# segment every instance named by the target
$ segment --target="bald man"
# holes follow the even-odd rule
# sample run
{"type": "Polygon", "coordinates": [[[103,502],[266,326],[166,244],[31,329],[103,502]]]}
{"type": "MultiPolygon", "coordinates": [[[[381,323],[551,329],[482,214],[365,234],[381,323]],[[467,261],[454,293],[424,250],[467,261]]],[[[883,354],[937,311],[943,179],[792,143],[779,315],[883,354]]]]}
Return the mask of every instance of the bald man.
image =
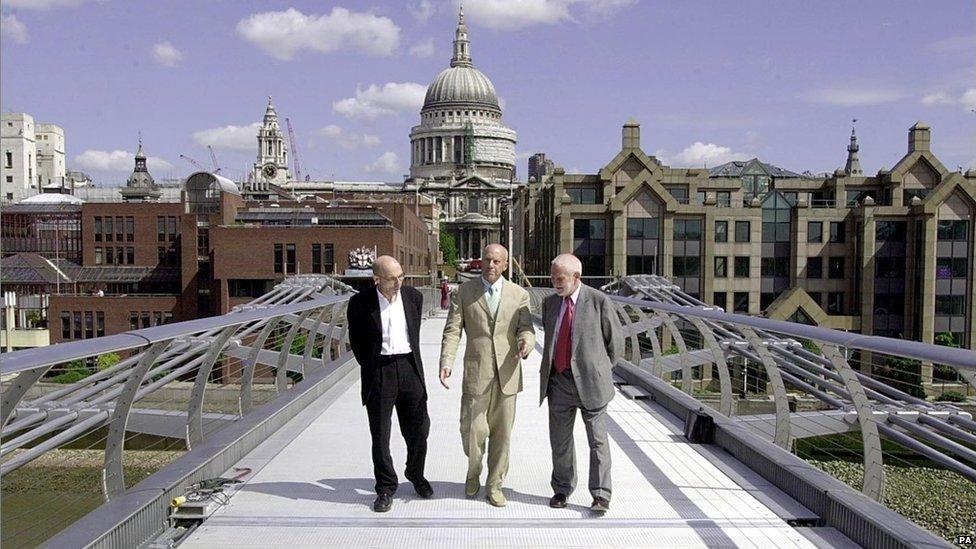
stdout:
{"type": "Polygon", "coordinates": [[[403,286],[404,273],[399,263],[392,256],[380,256],[374,263],[374,285],[350,298],[347,310],[350,345],[361,370],[362,401],[367,410],[371,438],[376,497],[372,510],[385,513],[392,507],[392,497],[399,486],[390,451],[391,423],[392,411],[396,408],[400,429],[407,446],[406,476],[419,496],[426,499],[432,497],[433,489],[424,474],[430,420],[427,409],[427,397],[419,341],[423,295],[413,287],[403,286]]]}
{"type": "Polygon", "coordinates": [[[608,296],[581,283],[582,266],[580,260],[572,254],[562,254],[553,260],[550,271],[552,285],[556,292],[543,301],[543,325],[546,333],[540,375],[540,405],[548,398],[550,439],[553,468],[551,484],[554,494],[550,500],[550,507],[565,508],[576,484],[576,465],[573,433],[577,410],[583,420],[590,450],[588,487],[593,499],[590,510],[601,516],[609,509],[611,493],[611,458],[605,422],[607,406],[615,393],[612,381],[612,368],[623,351],[622,330],[615,306],[608,296]]]}
{"type": "Polygon", "coordinates": [[[521,359],[527,356],[536,341],[529,308],[529,295],[524,289],[502,277],[508,263],[508,251],[501,245],[493,244],[486,247],[482,255],[482,276],[462,284],[453,295],[442,339],[439,376],[442,385],[448,389],[448,379],[451,375],[462,330],[466,336],[466,348],[464,353],[460,423],[463,450],[468,458],[465,492],[468,497],[475,497],[479,491],[484,452],[488,441],[487,500],[492,506],[503,507],[508,503],[501,488],[508,471],[511,433],[514,421],[516,396],[522,389],[521,359]]]}

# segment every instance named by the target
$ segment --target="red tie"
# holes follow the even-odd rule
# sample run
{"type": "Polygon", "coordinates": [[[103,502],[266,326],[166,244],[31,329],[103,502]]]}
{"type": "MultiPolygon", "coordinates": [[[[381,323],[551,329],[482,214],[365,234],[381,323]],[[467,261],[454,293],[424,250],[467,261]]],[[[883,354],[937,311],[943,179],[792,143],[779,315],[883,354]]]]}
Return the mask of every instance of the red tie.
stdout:
{"type": "Polygon", "coordinates": [[[565,311],[562,318],[557,336],[554,361],[555,369],[557,373],[562,373],[570,368],[571,358],[572,336],[572,328],[574,316],[574,305],[571,296],[567,296],[564,301],[565,305],[565,311]]]}

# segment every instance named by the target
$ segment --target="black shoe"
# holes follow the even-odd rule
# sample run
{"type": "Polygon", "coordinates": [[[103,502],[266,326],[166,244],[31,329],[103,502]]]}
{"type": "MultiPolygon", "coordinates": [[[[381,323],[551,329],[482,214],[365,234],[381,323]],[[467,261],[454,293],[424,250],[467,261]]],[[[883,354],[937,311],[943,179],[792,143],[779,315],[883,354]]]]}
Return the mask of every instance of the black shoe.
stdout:
{"type": "Polygon", "coordinates": [[[605,514],[609,509],[609,502],[606,498],[600,497],[595,497],[591,506],[591,511],[599,515],[605,514]]]}
{"type": "Polygon", "coordinates": [[[561,493],[557,493],[549,500],[549,506],[553,508],[565,508],[567,505],[567,496],[561,493]]]}
{"type": "Polygon", "coordinates": [[[415,491],[421,498],[425,499],[429,499],[433,496],[434,492],[432,486],[426,479],[422,479],[422,480],[418,482],[413,484],[415,491]]]}
{"type": "Polygon", "coordinates": [[[379,493],[373,504],[373,510],[378,513],[385,512],[389,511],[392,506],[392,495],[385,493],[379,493]]]}

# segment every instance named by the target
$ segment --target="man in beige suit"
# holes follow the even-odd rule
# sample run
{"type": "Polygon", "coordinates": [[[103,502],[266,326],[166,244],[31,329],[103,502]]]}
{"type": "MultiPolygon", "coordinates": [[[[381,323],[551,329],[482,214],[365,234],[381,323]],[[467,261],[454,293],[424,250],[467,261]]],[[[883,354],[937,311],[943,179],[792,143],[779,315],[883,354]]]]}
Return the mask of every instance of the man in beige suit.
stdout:
{"type": "Polygon", "coordinates": [[[508,504],[501,488],[508,470],[510,442],[515,412],[516,396],[522,389],[521,359],[527,357],[536,340],[529,309],[529,295],[523,288],[501,277],[507,266],[508,252],[502,245],[492,244],[485,248],[482,258],[482,276],[462,284],[453,295],[442,339],[439,376],[442,386],[449,388],[447,380],[451,375],[462,330],[467,338],[463,369],[460,428],[463,448],[469,462],[464,491],[468,497],[475,497],[480,489],[480,477],[487,438],[488,442],[488,472],[486,484],[488,502],[499,508],[508,504]]]}

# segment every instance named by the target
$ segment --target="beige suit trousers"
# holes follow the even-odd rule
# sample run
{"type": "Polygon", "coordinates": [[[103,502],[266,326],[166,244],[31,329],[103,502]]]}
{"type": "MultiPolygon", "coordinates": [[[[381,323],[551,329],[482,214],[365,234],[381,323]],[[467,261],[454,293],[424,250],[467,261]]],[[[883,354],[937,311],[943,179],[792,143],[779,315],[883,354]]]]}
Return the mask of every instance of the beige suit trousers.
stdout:
{"type": "Polygon", "coordinates": [[[517,394],[504,395],[497,377],[485,393],[480,395],[462,394],[460,426],[463,449],[468,459],[467,479],[480,479],[487,440],[488,460],[488,476],[485,484],[489,494],[500,491],[509,467],[509,455],[511,436],[515,414],[517,394]]]}

